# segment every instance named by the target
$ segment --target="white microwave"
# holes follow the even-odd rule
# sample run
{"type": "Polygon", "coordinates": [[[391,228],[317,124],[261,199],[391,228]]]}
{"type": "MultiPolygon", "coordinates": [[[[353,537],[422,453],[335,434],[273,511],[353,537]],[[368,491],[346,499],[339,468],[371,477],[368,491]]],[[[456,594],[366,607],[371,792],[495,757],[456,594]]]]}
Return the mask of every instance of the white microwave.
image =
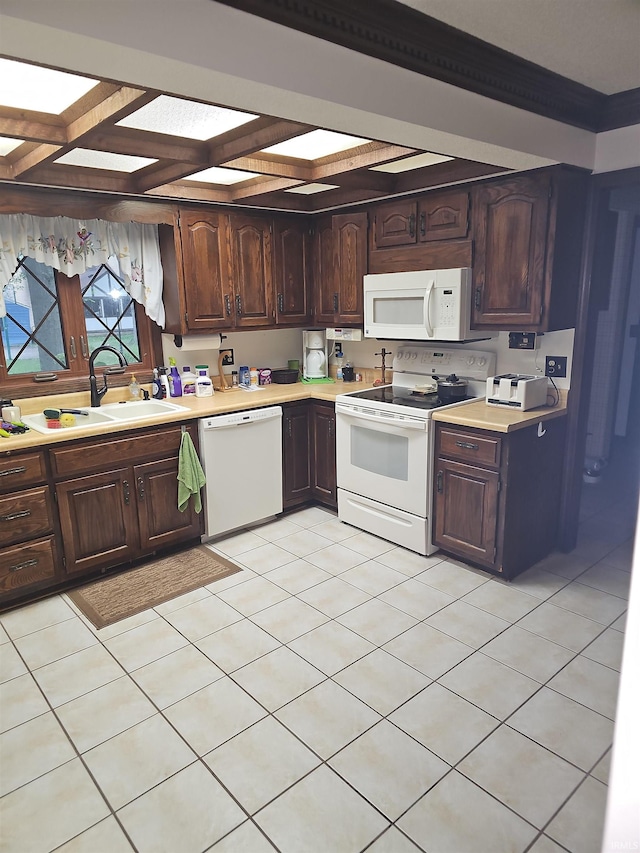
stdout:
{"type": "Polygon", "coordinates": [[[364,336],[372,338],[425,341],[462,341],[492,337],[490,333],[470,329],[471,303],[471,268],[467,268],[415,271],[364,275],[364,336]]]}

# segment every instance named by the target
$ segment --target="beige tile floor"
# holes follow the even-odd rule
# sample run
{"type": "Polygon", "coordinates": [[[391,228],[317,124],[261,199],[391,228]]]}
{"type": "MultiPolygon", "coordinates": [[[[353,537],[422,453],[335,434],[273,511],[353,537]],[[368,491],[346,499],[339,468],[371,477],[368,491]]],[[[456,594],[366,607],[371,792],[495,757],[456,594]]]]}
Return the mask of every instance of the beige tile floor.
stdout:
{"type": "Polygon", "coordinates": [[[572,555],[554,554],[510,584],[437,554],[426,559],[336,521],[335,514],[319,508],[307,509],[215,543],[215,548],[244,567],[242,572],[98,632],[61,595],[0,615],[0,852],[118,853],[128,851],[179,853],[305,853],[408,853],[421,850],[427,853],[599,853],[631,561],[634,495],[597,486],[583,498],[581,540],[572,555]]]}

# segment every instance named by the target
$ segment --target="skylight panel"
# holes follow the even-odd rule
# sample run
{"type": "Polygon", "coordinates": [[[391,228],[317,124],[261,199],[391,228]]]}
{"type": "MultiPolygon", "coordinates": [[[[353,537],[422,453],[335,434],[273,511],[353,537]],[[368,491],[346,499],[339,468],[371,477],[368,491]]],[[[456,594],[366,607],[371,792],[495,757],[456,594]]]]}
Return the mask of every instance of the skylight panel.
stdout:
{"type": "Polygon", "coordinates": [[[371,170],[395,174],[429,166],[452,160],[452,157],[425,152],[421,154],[411,156],[382,165],[371,167],[371,170]]]}
{"type": "Polygon", "coordinates": [[[99,81],[64,72],[53,70],[8,59],[0,59],[0,105],[3,106],[58,115],[96,86],[99,81]]]}
{"type": "Polygon", "coordinates": [[[58,158],[55,162],[67,165],[77,166],[131,173],[158,161],[155,159],[130,155],[125,155],[80,148],[76,148],[58,158]]]}
{"type": "Polygon", "coordinates": [[[241,182],[249,179],[263,176],[257,173],[249,172],[218,167],[212,167],[185,177],[181,180],[187,180],[217,184],[229,185],[241,182]]]}
{"type": "Polygon", "coordinates": [[[23,140],[3,137],[0,137],[0,156],[5,156],[22,144],[23,144],[23,140]]]}
{"type": "Polygon", "coordinates": [[[263,149],[263,153],[268,153],[308,160],[314,160],[368,143],[371,140],[346,135],[331,131],[321,130],[315,130],[278,144],[263,149]]]}
{"type": "Polygon", "coordinates": [[[339,189],[338,185],[334,185],[317,183],[310,183],[288,189],[284,191],[298,194],[309,195],[322,192],[333,189],[339,189]]]}
{"type": "Polygon", "coordinates": [[[154,132],[204,141],[236,128],[258,117],[255,115],[215,106],[181,99],[166,95],[162,95],[116,123],[121,126],[150,132],[154,132]]]}

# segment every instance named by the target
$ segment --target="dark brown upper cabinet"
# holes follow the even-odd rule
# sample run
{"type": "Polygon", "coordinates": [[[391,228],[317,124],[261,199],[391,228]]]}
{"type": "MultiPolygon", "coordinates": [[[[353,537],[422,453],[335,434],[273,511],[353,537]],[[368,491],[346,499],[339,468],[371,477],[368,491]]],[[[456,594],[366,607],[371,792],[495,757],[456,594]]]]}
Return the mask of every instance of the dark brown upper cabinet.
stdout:
{"type": "Polygon", "coordinates": [[[315,224],[314,241],[314,323],[332,326],[363,324],[363,277],[367,271],[368,213],[361,211],[319,218],[315,224]]]}
{"type": "Polygon", "coordinates": [[[310,280],[311,268],[310,235],[309,224],[306,218],[297,217],[274,220],[274,244],[273,248],[276,319],[277,326],[302,326],[311,324],[311,284],[310,280]]]}
{"type": "Polygon", "coordinates": [[[473,229],[473,328],[548,331],[574,327],[580,268],[580,256],[587,184],[585,173],[559,169],[518,176],[477,186],[472,189],[473,229]]]}
{"type": "Polygon", "coordinates": [[[275,312],[272,269],[272,219],[233,214],[229,218],[230,226],[231,264],[234,292],[235,328],[273,325],[275,321],[275,312]]]}
{"type": "Polygon", "coordinates": [[[372,249],[383,249],[398,246],[414,245],[418,243],[467,237],[468,230],[469,196],[467,192],[437,193],[429,194],[420,199],[400,199],[376,207],[374,212],[372,249]]]}

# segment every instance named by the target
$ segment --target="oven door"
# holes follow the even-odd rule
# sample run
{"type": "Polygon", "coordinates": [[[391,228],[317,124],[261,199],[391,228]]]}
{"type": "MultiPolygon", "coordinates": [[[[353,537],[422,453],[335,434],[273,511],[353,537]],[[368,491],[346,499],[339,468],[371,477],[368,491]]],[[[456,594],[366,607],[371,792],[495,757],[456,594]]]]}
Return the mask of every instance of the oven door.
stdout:
{"type": "Polygon", "coordinates": [[[393,414],[384,411],[336,403],[337,481],[340,488],[422,517],[427,516],[427,499],[430,482],[429,419],[393,414]]]}

